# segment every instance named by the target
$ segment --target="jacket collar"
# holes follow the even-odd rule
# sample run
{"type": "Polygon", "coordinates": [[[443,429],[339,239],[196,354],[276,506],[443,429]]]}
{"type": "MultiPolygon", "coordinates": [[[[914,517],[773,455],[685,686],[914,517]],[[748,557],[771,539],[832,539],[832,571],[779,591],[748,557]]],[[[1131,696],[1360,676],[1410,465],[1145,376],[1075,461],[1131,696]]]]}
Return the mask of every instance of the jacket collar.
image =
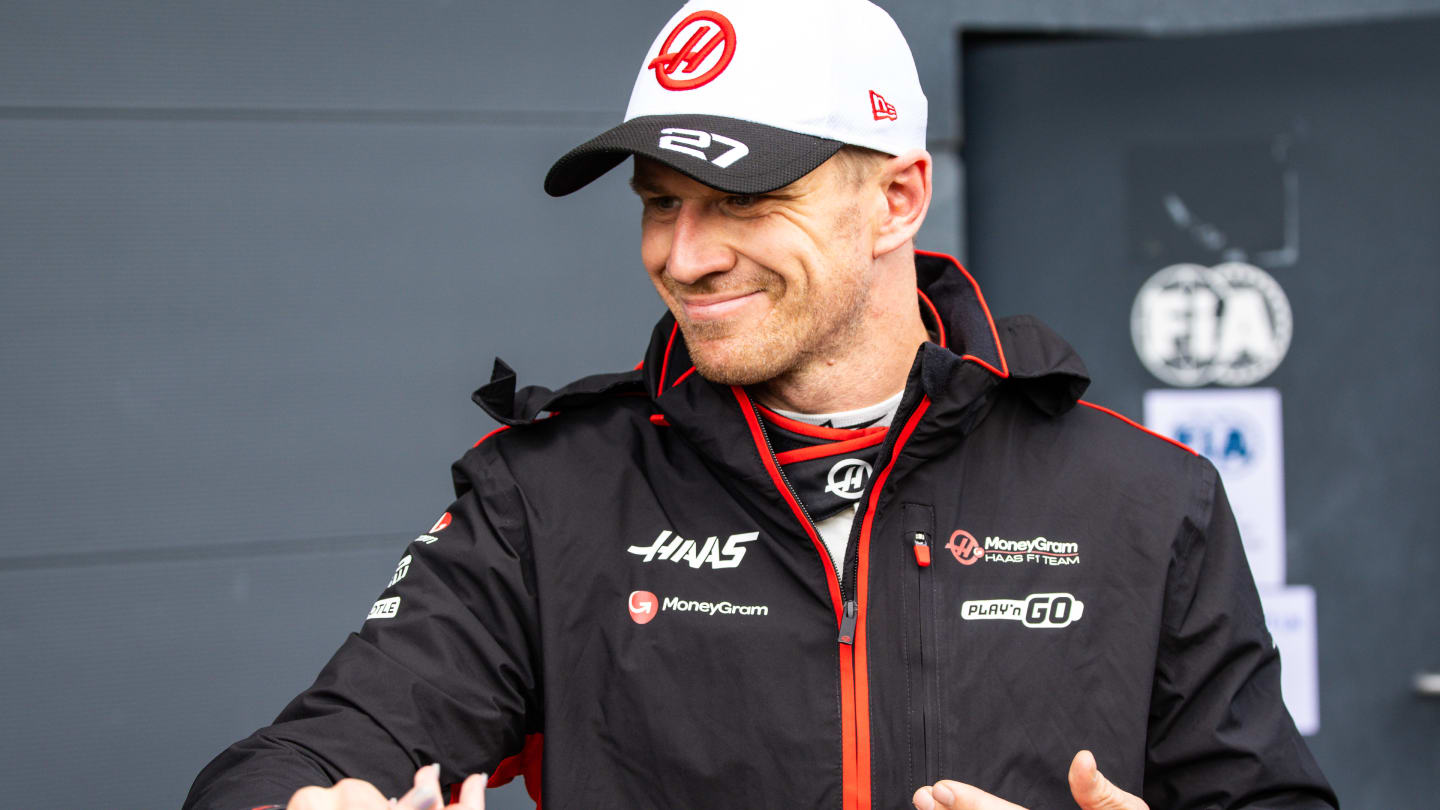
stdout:
{"type": "MultiPolygon", "coordinates": [[[[943,343],[927,342],[918,349],[895,422],[900,425],[928,399],[924,418],[914,424],[905,453],[929,458],[949,450],[979,425],[1004,389],[1021,394],[1043,412],[1057,415],[1073,406],[1088,383],[1084,367],[1072,349],[1039,322],[1029,318],[993,320],[976,282],[953,258],[939,254],[916,252],[917,277],[922,303],[936,319],[936,333],[943,343]]],[[[696,374],[683,338],[669,312],[654,328],[644,362],[631,372],[589,376],[555,391],[536,386],[517,389],[515,371],[497,358],[490,382],[475,391],[473,399],[496,420],[511,426],[536,422],[543,414],[584,408],[596,401],[618,395],[646,396],[658,414],[652,417],[677,432],[707,464],[723,473],[717,477],[732,493],[781,526],[794,520],[786,488],[778,483],[773,457],[764,450],[764,430],[744,389],[714,383],[696,374]]],[[[895,432],[881,451],[890,454],[895,432]]]]}
{"type": "MultiPolygon", "coordinates": [[[[976,281],[954,258],[938,253],[916,251],[917,288],[923,305],[933,319],[938,342],[926,342],[917,354],[906,390],[930,397],[936,417],[955,408],[970,410],[1001,382],[1013,386],[1046,413],[1054,415],[1072,408],[1090,382],[1083,364],[1072,348],[1039,321],[1027,316],[994,320],[976,281]]],[[[537,385],[518,389],[515,371],[497,357],[490,380],[471,397],[497,421],[511,426],[533,422],[543,413],[583,407],[599,399],[618,394],[647,393],[670,422],[693,429],[692,441],[713,442],[714,421],[721,412],[735,411],[737,391],[698,377],[673,315],[667,313],[654,328],[644,362],[635,371],[588,376],[555,391],[537,385]]]]}

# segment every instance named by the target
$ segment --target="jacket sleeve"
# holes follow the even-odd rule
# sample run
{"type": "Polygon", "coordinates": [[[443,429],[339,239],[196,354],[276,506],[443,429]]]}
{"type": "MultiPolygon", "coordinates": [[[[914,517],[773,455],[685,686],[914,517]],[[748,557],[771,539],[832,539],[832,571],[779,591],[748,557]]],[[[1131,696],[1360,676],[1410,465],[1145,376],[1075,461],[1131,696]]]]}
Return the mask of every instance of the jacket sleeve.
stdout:
{"type": "Polygon", "coordinates": [[[1151,705],[1144,798],[1152,808],[1333,808],[1339,805],[1281,700],[1279,654],[1265,626],[1263,612],[1231,509],[1213,465],[1200,461],[1196,519],[1187,520],[1175,545],[1168,577],[1163,623],[1151,705]]]}
{"type": "Polygon", "coordinates": [[[502,759],[521,750],[527,732],[541,726],[537,611],[531,551],[519,492],[490,443],[469,453],[455,468],[458,498],[446,514],[450,524],[421,536],[407,548],[391,582],[359,630],[348,637],[311,686],[284,709],[273,724],[228,748],[198,775],[184,806],[188,810],[243,810],[272,803],[284,805],[295,790],[311,784],[328,785],[346,777],[364,778],[390,797],[405,793],[418,766],[440,762],[442,785],[476,772],[492,772],[502,759]]]}

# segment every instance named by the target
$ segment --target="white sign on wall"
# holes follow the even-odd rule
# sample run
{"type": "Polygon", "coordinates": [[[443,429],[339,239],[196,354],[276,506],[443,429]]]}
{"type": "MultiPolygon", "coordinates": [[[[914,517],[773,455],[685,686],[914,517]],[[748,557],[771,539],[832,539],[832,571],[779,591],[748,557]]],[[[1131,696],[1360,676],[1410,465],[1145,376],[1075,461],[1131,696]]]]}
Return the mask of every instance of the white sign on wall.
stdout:
{"type": "Polygon", "coordinates": [[[1302,584],[1270,589],[1262,588],[1260,593],[1267,625],[1282,658],[1281,683],[1283,699],[1299,731],[1305,735],[1314,735],[1320,728],[1318,685],[1315,593],[1311,587],[1302,584]]]}
{"type": "Polygon", "coordinates": [[[1159,389],[1147,391],[1144,398],[1144,420],[1147,427],[1186,444],[1212,461],[1218,468],[1242,535],[1248,560],[1258,586],[1263,587],[1285,584],[1285,526],[1282,416],[1280,393],[1273,389],[1214,389],[1192,390],[1159,389]]]}

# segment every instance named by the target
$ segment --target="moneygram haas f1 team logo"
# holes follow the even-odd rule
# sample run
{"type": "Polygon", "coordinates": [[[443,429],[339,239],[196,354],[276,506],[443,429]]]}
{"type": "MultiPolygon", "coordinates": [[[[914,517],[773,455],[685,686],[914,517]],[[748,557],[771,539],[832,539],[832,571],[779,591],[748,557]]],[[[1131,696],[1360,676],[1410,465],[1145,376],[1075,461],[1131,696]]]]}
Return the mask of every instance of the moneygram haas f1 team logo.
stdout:
{"type": "Polygon", "coordinates": [[[716,11],[702,10],[690,14],[671,30],[661,46],[658,54],[647,67],[654,70],[657,82],[665,89],[675,91],[695,89],[708,83],[720,75],[730,63],[735,53],[736,37],[733,25],[725,16],[716,11]]]}
{"type": "Polygon", "coordinates": [[[950,551],[957,561],[966,566],[972,565],[984,556],[985,552],[974,536],[964,530],[956,530],[946,543],[946,548],[950,551]]]}

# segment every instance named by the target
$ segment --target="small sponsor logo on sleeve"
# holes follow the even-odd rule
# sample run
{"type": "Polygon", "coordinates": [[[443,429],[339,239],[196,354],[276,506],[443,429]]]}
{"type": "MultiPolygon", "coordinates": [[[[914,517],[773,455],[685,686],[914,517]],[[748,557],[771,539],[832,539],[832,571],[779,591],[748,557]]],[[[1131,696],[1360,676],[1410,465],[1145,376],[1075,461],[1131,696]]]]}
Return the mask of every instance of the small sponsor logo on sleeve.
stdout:
{"type": "Polygon", "coordinates": [[[427,533],[432,535],[444,530],[451,525],[452,519],[451,513],[447,511],[439,518],[427,533]]]}
{"type": "Polygon", "coordinates": [[[402,580],[408,573],[409,567],[412,560],[412,555],[406,555],[400,560],[394,573],[387,587],[392,587],[402,580]]]}
{"type": "Polygon", "coordinates": [[[368,615],[366,620],[392,618],[397,615],[401,600],[400,597],[391,597],[376,601],[373,605],[368,615]]]}

